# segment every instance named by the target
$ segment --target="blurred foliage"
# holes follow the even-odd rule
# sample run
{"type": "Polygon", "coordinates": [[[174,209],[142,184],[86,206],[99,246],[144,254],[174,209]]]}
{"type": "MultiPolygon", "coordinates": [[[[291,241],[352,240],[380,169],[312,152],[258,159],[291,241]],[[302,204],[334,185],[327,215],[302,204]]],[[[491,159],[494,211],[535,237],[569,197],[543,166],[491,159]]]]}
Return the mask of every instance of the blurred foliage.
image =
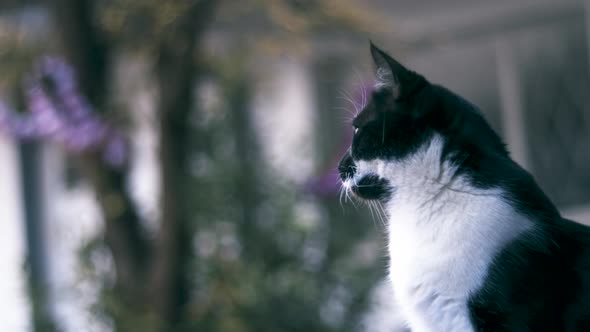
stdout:
{"type": "MultiPolygon", "coordinates": [[[[242,161],[236,159],[236,143],[230,133],[236,130],[230,124],[235,112],[226,104],[221,101],[206,119],[198,118],[194,121],[201,125],[201,140],[195,143],[197,153],[194,160],[195,188],[194,197],[197,202],[225,202],[221,204],[206,204],[194,214],[196,219],[209,221],[198,229],[195,245],[199,259],[195,261],[195,296],[188,315],[197,319],[190,319],[186,330],[201,329],[215,331],[340,331],[353,329],[362,310],[354,305],[364,301],[367,290],[378,275],[374,269],[375,265],[364,265],[353,257],[360,241],[370,239],[371,227],[358,220],[344,220],[359,215],[355,213],[346,217],[334,197],[327,203],[336,206],[332,211],[310,197],[302,197],[295,186],[284,179],[261,159],[256,160],[258,197],[256,205],[251,207],[256,217],[252,220],[255,233],[243,229],[243,215],[239,208],[241,198],[235,188],[244,174],[242,161]],[[341,311],[329,312],[341,304],[341,311]]],[[[226,78],[219,100],[232,100],[231,78],[226,78]]]]}
{"type": "MultiPolygon", "coordinates": [[[[213,30],[230,38],[236,38],[251,45],[249,50],[261,53],[272,53],[279,49],[310,47],[310,40],[314,34],[321,33],[359,35],[365,37],[368,32],[384,31],[388,29],[386,24],[375,24],[376,21],[387,21],[381,19],[380,14],[361,2],[353,0],[249,0],[247,1],[219,1],[218,9],[213,21],[213,30]]],[[[173,32],[174,22],[194,1],[126,0],[105,0],[96,3],[97,22],[109,39],[125,49],[150,54],[155,52],[155,46],[173,32]]]]}
{"type": "Polygon", "coordinates": [[[31,69],[31,65],[39,55],[52,49],[52,45],[45,41],[40,40],[39,35],[30,29],[26,29],[23,24],[17,21],[0,21],[0,68],[2,68],[2,75],[0,75],[0,92],[9,93],[13,92],[15,88],[20,88],[20,84],[22,80],[31,69]]]}
{"type": "MultiPolygon", "coordinates": [[[[360,1],[344,0],[249,0],[245,1],[221,1],[207,33],[230,44],[220,47],[228,52],[221,55],[207,44],[199,45],[194,56],[199,69],[196,79],[197,100],[189,117],[191,131],[188,138],[191,154],[187,159],[190,176],[183,184],[193,203],[189,212],[192,252],[186,271],[190,290],[174,331],[207,331],[230,332],[253,331],[352,331],[356,328],[370,289],[382,274],[379,256],[383,246],[375,238],[376,228],[365,222],[366,215],[357,210],[344,213],[336,195],[319,198],[304,193],[296,184],[284,179],[280,170],[272,169],[260,150],[264,145],[278,143],[264,141],[257,131],[251,110],[254,91],[251,82],[256,77],[251,65],[259,54],[272,56],[287,49],[298,48],[307,53],[314,51],[313,37],[363,33],[376,30],[373,22],[379,17],[360,1]]],[[[176,20],[195,1],[121,0],[94,1],[94,21],[116,55],[131,54],[148,63],[154,62],[162,44],[176,32],[176,20]]],[[[119,331],[145,331],[158,320],[150,312],[137,315],[137,309],[123,305],[113,285],[113,271],[104,271],[93,265],[93,255],[108,255],[104,234],[100,235],[81,249],[83,278],[91,279],[101,288],[101,295],[90,310],[106,322],[117,316],[119,331]]],[[[0,27],[0,51],[0,63],[1,68],[9,67],[15,71],[1,78],[6,85],[13,84],[26,70],[35,56],[52,47],[42,44],[25,44],[18,33],[0,27]]],[[[119,105],[115,112],[124,113],[131,111],[119,105]]],[[[115,119],[131,119],[121,113],[115,119]]],[[[313,138],[309,144],[323,144],[313,138]]]]}

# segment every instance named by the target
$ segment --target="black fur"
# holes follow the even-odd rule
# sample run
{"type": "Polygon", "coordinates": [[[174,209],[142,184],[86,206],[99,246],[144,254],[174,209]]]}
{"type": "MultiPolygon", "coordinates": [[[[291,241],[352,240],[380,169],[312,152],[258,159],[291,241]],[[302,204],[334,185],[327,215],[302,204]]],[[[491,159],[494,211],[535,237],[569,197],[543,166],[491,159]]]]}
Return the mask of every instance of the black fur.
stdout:
{"type": "Polygon", "coordinates": [[[366,199],[375,200],[380,200],[387,199],[391,193],[389,187],[388,181],[375,175],[368,175],[359,180],[356,186],[354,186],[353,191],[356,194],[366,199]]]}
{"type": "MultiPolygon", "coordinates": [[[[400,159],[412,153],[436,133],[445,137],[443,160],[451,160],[458,168],[457,175],[465,175],[474,186],[481,188],[501,188],[506,200],[535,224],[534,231],[524,233],[506,247],[495,258],[482,288],[473,294],[469,303],[472,320],[478,331],[590,331],[590,228],[562,218],[556,208],[537,185],[531,175],[512,160],[500,138],[491,128],[476,107],[443,87],[431,84],[420,75],[408,70],[388,55],[371,44],[371,53],[378,68],[387,68],[391,73],[391,85],[375,90],[369,103],[353,122],[353,126],[358,129],[354,136],[351,149],[342,159],[339,169],[342,180],[352,177],[355,173],[354,160],[389,159],[400,159]]],[[[389,184],[375,176],[368,176],[361,180],[363,187],[352,188],[354,193],[365,199],[383,199],[387,197],[389,184]]]]}

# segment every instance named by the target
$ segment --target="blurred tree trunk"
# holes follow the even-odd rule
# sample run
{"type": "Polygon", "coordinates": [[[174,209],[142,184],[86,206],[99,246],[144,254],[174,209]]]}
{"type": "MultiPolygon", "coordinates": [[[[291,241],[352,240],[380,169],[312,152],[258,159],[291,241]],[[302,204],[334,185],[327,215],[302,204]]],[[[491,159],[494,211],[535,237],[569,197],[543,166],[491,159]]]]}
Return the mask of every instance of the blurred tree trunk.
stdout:
{"type": "MultiPolygon", "coordinates": [[[[153,268],[152,293],[155,309],[163,315],[164,321],[173,324],[178,323],[190,293],[187,277],[187,267],[192,254],[192,239],[193,229],[189,211],[194,211],[194,202],[186,189],[191,179],[187,166],[190,156],[189,115],[192,108],[197,106],[193,103],[193,93],[199,69],[196,65],[197,49],[203,32],[210,19],[216,0],[205,0],[196,2],[168,27],[169,36],[161,41],[156,69],[157,81],[159,89],[158,117],[160,124],[160,141],[159,152],[162,187],[161,196],[162,219],[156,241],[156,254],[153,268]]],[[[193,131],[190,135],[198,135],[193,131]]]]}
{"type": "MultiPolygon", "coordinates": [[[[105,241],[111,251],[117,273],[115,291],[121,301],[135,310],[139,310],[143,302],[141,285],[145,284],[146,267],[150,254],[149,245],[133,202],[126,188],[127,170],[106,167],[98,155],[88,154],[78,160],[81,169],[93,186],[105,223],[105,241]]],[[[74,67],[80,86],[80,90],[97,111],[103,111],[109,101],[107,94],[107,78],[111,69],[109,65],[110,50],[107,44],[101,40],[93,23],[92,2],[87,0],[51,0],[56,29],[61,37],[62,47],[68,60],[74,67]]]]}
{"type": "Polygon", "coordinates": [[[51,332],[57,331],[49,300],[48,278],[45,235],[45,219],[43,215],[42,180],[42,158],[40,144],[36,142],[21,142],[19,149],[21,173],[22,200],[24,204],[24,210],[27,252],[28,280],[31,302],[32,330],[36,332],[51,332]]]}
{"type": "Polygon", "coordinates": [[[256,189],[264,186],[260,182],[261,180],[257,171],[262,166],[262,158],[260,154],[260,148],[252,119],[251,108],[252,89],[246,73],[238,71],[228,84],[228,89],[227,93],[231,112],[228,119],[233,137],[237,164],[234,176],[234,190],[238,205],[239,216],[238,223],[239,232],[242,239],[241,244],[244,256],[251,259],[263,257],[260,250],[264,248],[264,239],[260,239],[261,234],[256,231],[256,213],[260,200],[260,192],[256,189]]]}
{"type": "MultiPolygon", "coordinates": [[[[160,123],[159,153],[161,165],[161,215],[160,228],[152,244],[146,236],[139,216],[126,186],[128,171],[107,167],[97,155],[84,155],[80,161],[84,174],[90,179],[104,217],[105,227],[105,239],[114,259],[117,279],[114,294],[127,313],[140,318],[148,313],[159,322],[153,329],[167,331],[179,322],[190,292],[186,278],[187,259],[191,254],[191,228],[189,224],[188,206],[191,202],[184,189],[189,181],[186,166],[188,157],[187,138],[189,131],[187,118],[193,105],[192,92],[198,72],[194,65],[196,49],[203,31],[209,21],[216,1],[212,0],[191,1],[188,9],[167,28],[167,34],[158,45],[158,57],[156,65],[156,77],[159,90],[158,116],[160,123]]],[[[104,110],[109,105],[108,82],[110,71],[110,47],[102,38],[94,25],[93,2],[88,0],[52,0],[51,3],[57,29],[68,60],[75,68],[82,92],[97,110],[104,110]]],[[[114,317],[117,330],[123,331],[125,324],[121,319],[129,317],[114,317]]]]}

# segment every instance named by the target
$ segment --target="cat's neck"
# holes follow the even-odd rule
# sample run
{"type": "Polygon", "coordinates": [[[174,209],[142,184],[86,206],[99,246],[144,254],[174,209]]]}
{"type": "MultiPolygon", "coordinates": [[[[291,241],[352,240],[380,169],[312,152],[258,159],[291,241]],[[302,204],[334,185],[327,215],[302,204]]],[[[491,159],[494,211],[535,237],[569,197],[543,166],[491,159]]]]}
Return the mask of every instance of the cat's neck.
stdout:
{"type": "MultiPolygon", "coordinates": [[[[385,205],[389,207],[390,214],[396,213],[401,205],[406,209],[411,209],[423,219],[449,216],[462,217],[464,212],[476,204],[490,207],[501,207],[507,211],[496,211],[500,213],[515,213],[515,209],[505,199],[504,189],[499,187],[481,188],[474,186],[468,174],[459,171],[459,166],[450,159],[443,158],[444,142],[441,136],[434,135],[431,140],[410,157],[406,158],[401,161],[380,161],[378,165],[380,176],[387,178],[393,187],[392,194],[385,205]]],[[[476,211],[471,211],[471,215],[465,217],[474,218],[476,211]]],[[[480,213],[490,213],[484,209],[480,213]]],[[[362,163],[359,167],[363,167],[362,163]]]]}
{"type": "Polygon", "coordinates": [[[466,195],[473,192],[472,188],[464,176],[459,175],[457,167],[450,161],[441,162],[444,146],[444,140],[438,135],[434,135],[430,141],[410,156],[399,161],[395,160],[382,160],[366,162],[360,161],[358,165],[361,174],[364,167],[374,169],[376,165],[379,176],[388,179],[392,189],[392,194],[390,198],[398,202],[409,203],[413,205],[424,205],[431,203],[443,201],[454,194],[461,195],[466,195]]]}
{"type": "Polygon", "coordinates": [[[390,258],[390,276],[398,302],[414,329],[431,326],[439,326],[442,331],[473,331],[467,306],[471,294],[482,287],[489,267],[496,255],[511,241],[521,234],[533,229],[534,225],[526,216],[519,213],[505,198],[501,187],[479,188],[473,185],[467,175],[457,171],[457,166],[449,162],[441,162],[443,140],[436,137],[419,152],[399,163],[392,161],[384,162],[383,167],[390,171],[388,178],[395,189],[385,206],[388,214],[388,246],[390,258]]]}

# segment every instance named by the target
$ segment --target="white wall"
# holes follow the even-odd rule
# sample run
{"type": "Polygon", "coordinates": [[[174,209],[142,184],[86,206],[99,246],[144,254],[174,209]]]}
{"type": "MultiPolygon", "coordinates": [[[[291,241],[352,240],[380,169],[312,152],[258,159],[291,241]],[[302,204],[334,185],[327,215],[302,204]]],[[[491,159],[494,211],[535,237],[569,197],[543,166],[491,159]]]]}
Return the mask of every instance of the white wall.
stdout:
{"type": "Polygon", "coordinates": [[[29,310],[26,292],[26,278],[24,270],[25,237],[21,205],[20,174],[18,160],[18,152],[14,144],[4,136],[0,136],[0,262],[2,269],[0,276],[0,331],[20,332],[29,330],[29,310]]]}

